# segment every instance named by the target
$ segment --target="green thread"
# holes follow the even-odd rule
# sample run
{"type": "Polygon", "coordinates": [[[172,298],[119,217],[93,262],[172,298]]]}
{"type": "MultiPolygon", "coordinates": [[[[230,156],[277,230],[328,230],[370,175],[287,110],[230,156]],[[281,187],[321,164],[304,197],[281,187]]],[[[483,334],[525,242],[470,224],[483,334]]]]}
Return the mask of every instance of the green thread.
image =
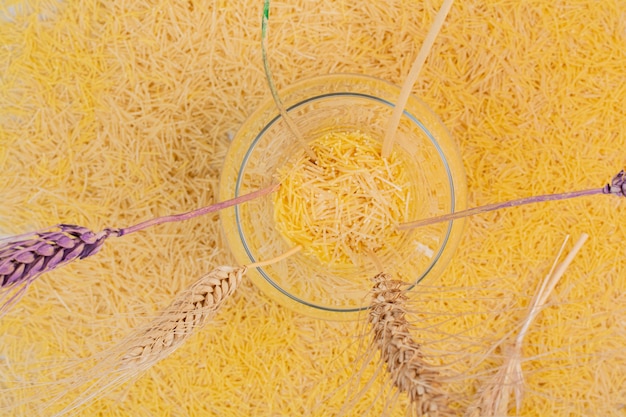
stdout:
{"type": "Polygon", "coordinates": [[[267,22],[269,18],[269,14],[270,0],[266,0],[264,1],[263,18],[263,22],[262,29],[264,35],[266,31],[267,22]]]}

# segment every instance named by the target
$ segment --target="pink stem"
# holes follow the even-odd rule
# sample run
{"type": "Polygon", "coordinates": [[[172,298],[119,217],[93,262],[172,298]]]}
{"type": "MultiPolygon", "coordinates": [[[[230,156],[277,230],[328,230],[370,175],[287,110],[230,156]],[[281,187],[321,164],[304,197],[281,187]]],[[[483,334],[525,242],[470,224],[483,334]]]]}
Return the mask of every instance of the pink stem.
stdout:
{"type": "Polygon", "coordinates": [[[126,228],[118,229],[117,236],[121,236],[136,232],[152,226],[158,225],[171,222],[175,222],[187,220],[203,215],[214,212],[246,202],[263,196],[271,193],[275,191],[279,188],[280,184],[276,184],[251,193],[239,196],[235,198],[181,214],[165,216],[148,220],[126,228]]]}
{"type": "Polygon", "coordinates": [[[500,203],[496,203],[439,216],[426,219],[409,222],[398,225],[398,230],[405,230],[457,219],[491,211],[528,204],[547,201],[552,201],[569,199],[583,196],[608,193],[604,187],[597,189],[591,189],[580,191],[544,195],[528,197],[500,203]]]}

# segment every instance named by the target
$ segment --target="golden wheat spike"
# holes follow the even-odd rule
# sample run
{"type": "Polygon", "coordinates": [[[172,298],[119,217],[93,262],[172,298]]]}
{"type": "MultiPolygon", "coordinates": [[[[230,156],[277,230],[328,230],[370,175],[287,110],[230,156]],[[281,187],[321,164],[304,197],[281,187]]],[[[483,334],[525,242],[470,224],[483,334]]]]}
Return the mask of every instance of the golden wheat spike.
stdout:
{"type": "Polygon", "coordinates": [[[85,373],[80,373],[60,382],[54,389],[56,394],[40,408],[41,412],[55,417],[75,415],[80,407],[112,388],[128,381],[140,375],[161,360],[167,357],[184,344],[191,335],[203,327],[220,309],[226,300],[236,291],[248,269],[262,266],[278,262],[301,250],[301,246],[297,246],[272,259],[237,267],[227,266],[219,266],[195,282],[176,296],[172,302],[147,324],[136,329],[128,336],[111,348],[91,358],[97,363],[85,373]],[[61,409],[52,415],[52,408],[61,409]]]}
{"type": "Polygon", "coordinates": [[[136,331],[129,341],[129,350],[121,358],[121,366],[151,366],[160,360],[166,357],[183,344],[187,338],[204,325],[207,320],[220,308],[222,304],[235,290],[241,281],[247,267],[218,266],[208,274],[204,276],[178,295],[166,309],[147,326],[136,331]]]}
{"type": "Polygon", "coordinates": [[[368,319],[373,328],[372,348],[380,350],[381,359],[386,366],[389,376],[394,387],[408,395],[412,407],[418,416],[431,417],[448,415],[450,411],[446,398],[439,388],[438,379],[438,372],[425,362],[420,344],[413,340],[410,334],[410,326],[406,318],[406,306],[407,298],[402,288],[407,285],[400,281],[392,280],[389,274],[380,273],[374,277],[373,299],[368,319]]]}
{"type": "Polygon", "coordinates": [[[199,279],[176,296],[173,301],[152,320],[143,326],[139,327],[112,348],[94,356],[96,364],[86,372],[80,372],[65,380],[59,381],[58,386],[53,387],[53,397],[44,403],[40,409],[40,413],[57,417],[77,414],[79,408],[107,391],[140,375],[161,360],[166,358],[185,343],[189,337],[201,328],[219,311],[223,304],[237,289],[248,267],[219,266],[199,279]],[[51,409],[63,408],[55,413],[51,409]]]}

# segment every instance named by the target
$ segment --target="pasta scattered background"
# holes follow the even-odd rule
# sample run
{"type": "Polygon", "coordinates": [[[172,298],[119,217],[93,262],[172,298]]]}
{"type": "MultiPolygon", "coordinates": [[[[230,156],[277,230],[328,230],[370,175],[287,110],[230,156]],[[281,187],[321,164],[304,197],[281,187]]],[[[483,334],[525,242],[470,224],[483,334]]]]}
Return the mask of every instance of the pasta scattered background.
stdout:
{"type": "MultiPolygon", "coordinates": [[[[133,224],[151,217],[192,209],[212,202],[230,136],[263,99],[269,98],[260,55],[261,6],[242,1],[4,1],[0,15],[0,235],[12,235],[64,222],[96,229],[133,224]]],[[[623,165],[626,140],[626,6],[620,1],[509,1],[489,2],[467,1],[455,3],[413,91],[441,117],[460,147],[468,177],[470,206],[531,195],[603,186],[623,165]]],[[[528,389],[521,415],[623,415],[626,411],[626,313],[623,202],[616,199],[591,197],[482,215],[470,220],[457,254],[445,274],[427,284],[479,288],[518,304],[497,323],[514,324],[566,233],[592,236],[556,290],[554,306],[544,311],[528,336],[528,389]]],[[[348,381],[358,365],[358,336],[363,323],[318,321],[275,305],[246,280],[212,325],[133,384],[126,385],[89,405],[80,415],[210,415],[233,416],[333,415],[341,407],[348,381]]],[[[100,351],[126,335],[130,328],[169,303],[175,294],[218,264],[233,264],[216,215],[156,228],[107,245],[98,256],[42,276],[0,324],[0,390],[0,408],[7,415],[24,415],[33,404],[18,405],[30,393],[12,387],[30,380],[54,379],[54,374],[38,375],[35,370],[67,364],[100,351]]],[[[272,3],[268,46],[273,73],[279,88],[304,77],[335,72],[363,73],[401,85],[440,4],[436,1],[300,1],[272,3]]],[[[354,415],[378,405],[376,385],[355,404],[354,415]]],[[[477,298],[454,308],[489,306],[477,298]]]]}

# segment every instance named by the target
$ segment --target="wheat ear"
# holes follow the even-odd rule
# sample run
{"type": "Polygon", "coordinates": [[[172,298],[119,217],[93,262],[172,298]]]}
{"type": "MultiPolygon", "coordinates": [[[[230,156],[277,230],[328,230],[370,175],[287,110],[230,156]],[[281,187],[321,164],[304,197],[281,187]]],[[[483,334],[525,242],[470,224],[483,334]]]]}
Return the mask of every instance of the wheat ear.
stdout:
{"type": "Polygon", "coordinates": [[[83,259],[97,253],[107,238],[117,233],[111,229],[106,229],[99,233],[95,233],[84,227],[74,225],[60,224],[48,230],[4,239],[4,243],[0,241],[0,318],[4,315],[12,305],[19,300],[29,285],[41,274],[54,269],[78,259],[83,259]]]}
{"type": "Polygon", "coordinates": [[[368,318],[373,330],[372,347],[380,352],[381,360],[385,365],[392,383],[399,391],[407,394],[412,407],[417,415],[429,417],[451,415],[446,398],[439,388],[438,378],[440,374],[425,362],[420,344],[413,340],[410,334],[410,326],[406,318],[406,304],[408,300],[405,294],[404,288],[406,284],[400,281],[392,280],[389,274],[380,273],[374,277],[373,298],[368,318]]]}
{"type": "Polygon", "coordinates": [[[193,334],[199,330],[218,312],[225,302],[236,290],[240,284],[245,273],[249,269],[278,262],[301,250],[301,246],[297,246],[272,259],[239,267],[219,266],[199,279],[176,296],[173,301],[150,322],[136,329],[119,343],[94,358],[97,362],[88,372],[66,381],[61,381],[68,389],[61,390],[61,394],[46,403],[45,408],[52,407],[69,393],[79,391],[76,398],[54,416],[73,414],[77,408],[87,403],[102,393],[139,375],[170,355],[184,344],[193,334]]]}
{"type": "Polygon", "coordinates": [[[58,387],[53,388],[59,393],[42,405],[41,412],[56,417],[76,414],[78,408],[86,404],[105,392],[138,376],[170,355],[187,341],[189,337],[204,326],[210,318],[215,315],[240,284],[248,267],[219,266],[177,295],[171,303],[147,324],[136,329],[124,339],[110,349],[97,355],[89,360],[95,360],[96,364],[86,372],[81,372],[65,380],[58,381],[58,387]],[[75,397],[59,411],[51,412],[70,395],[75,397]]]}
{"type": "Polygon", "coordinates": [[[520,331],[512,344],[505,348],[506,359],[491,381],[489,381],[479,390],[477,403],[469,408],[465,414],[466,417],[507,417],[511,396],[515,397],[515,408],[519,412],[521,408],[524,391],[524,377],[522,366],[523,341],[531,324],[539,313],[545,306],[549,296],[567,268],[588,238],[588,234],[582,234],[563,262],[557,265],[558,260],[561,256],[569,236],[565,240],[555,259],[551,269],[539,286],[530,304],[527,315],[523,321],[520,331]]]}
{"type": "Polygon", "coordinates": [[[197,330],[203,327],[207,320],[213,316],[220,308],[226,299],[232,295],[239,285],[243,276],[248,269],[262,266],[278,262],[299,251],[302,246],[297,246],[275,258],[241,267],[219,266],[177,295],[170,305],[161,312],[159,316],[145,327],[134,332],[125,344],[127,351],[121,358],[120,367],[128,366],[144,368],[150,367],[169,355],[179,347],[197,330]]]}
{"type": "Polygon", "coordinates": [[[129,341],[132,346],[121,358],[120,366],[125,367],[129,366],[143,368],[151,367],[159,361],[168,356],[183,344],[194,332],[203,327],[207,320],[217,312],[228,297],[232,295],[240,283],[247,268],[241,267],[219,266],[177,295],[170,305],[160,313],[160,315],[147,326],[135,332],[131,337],[129,341]]]}

